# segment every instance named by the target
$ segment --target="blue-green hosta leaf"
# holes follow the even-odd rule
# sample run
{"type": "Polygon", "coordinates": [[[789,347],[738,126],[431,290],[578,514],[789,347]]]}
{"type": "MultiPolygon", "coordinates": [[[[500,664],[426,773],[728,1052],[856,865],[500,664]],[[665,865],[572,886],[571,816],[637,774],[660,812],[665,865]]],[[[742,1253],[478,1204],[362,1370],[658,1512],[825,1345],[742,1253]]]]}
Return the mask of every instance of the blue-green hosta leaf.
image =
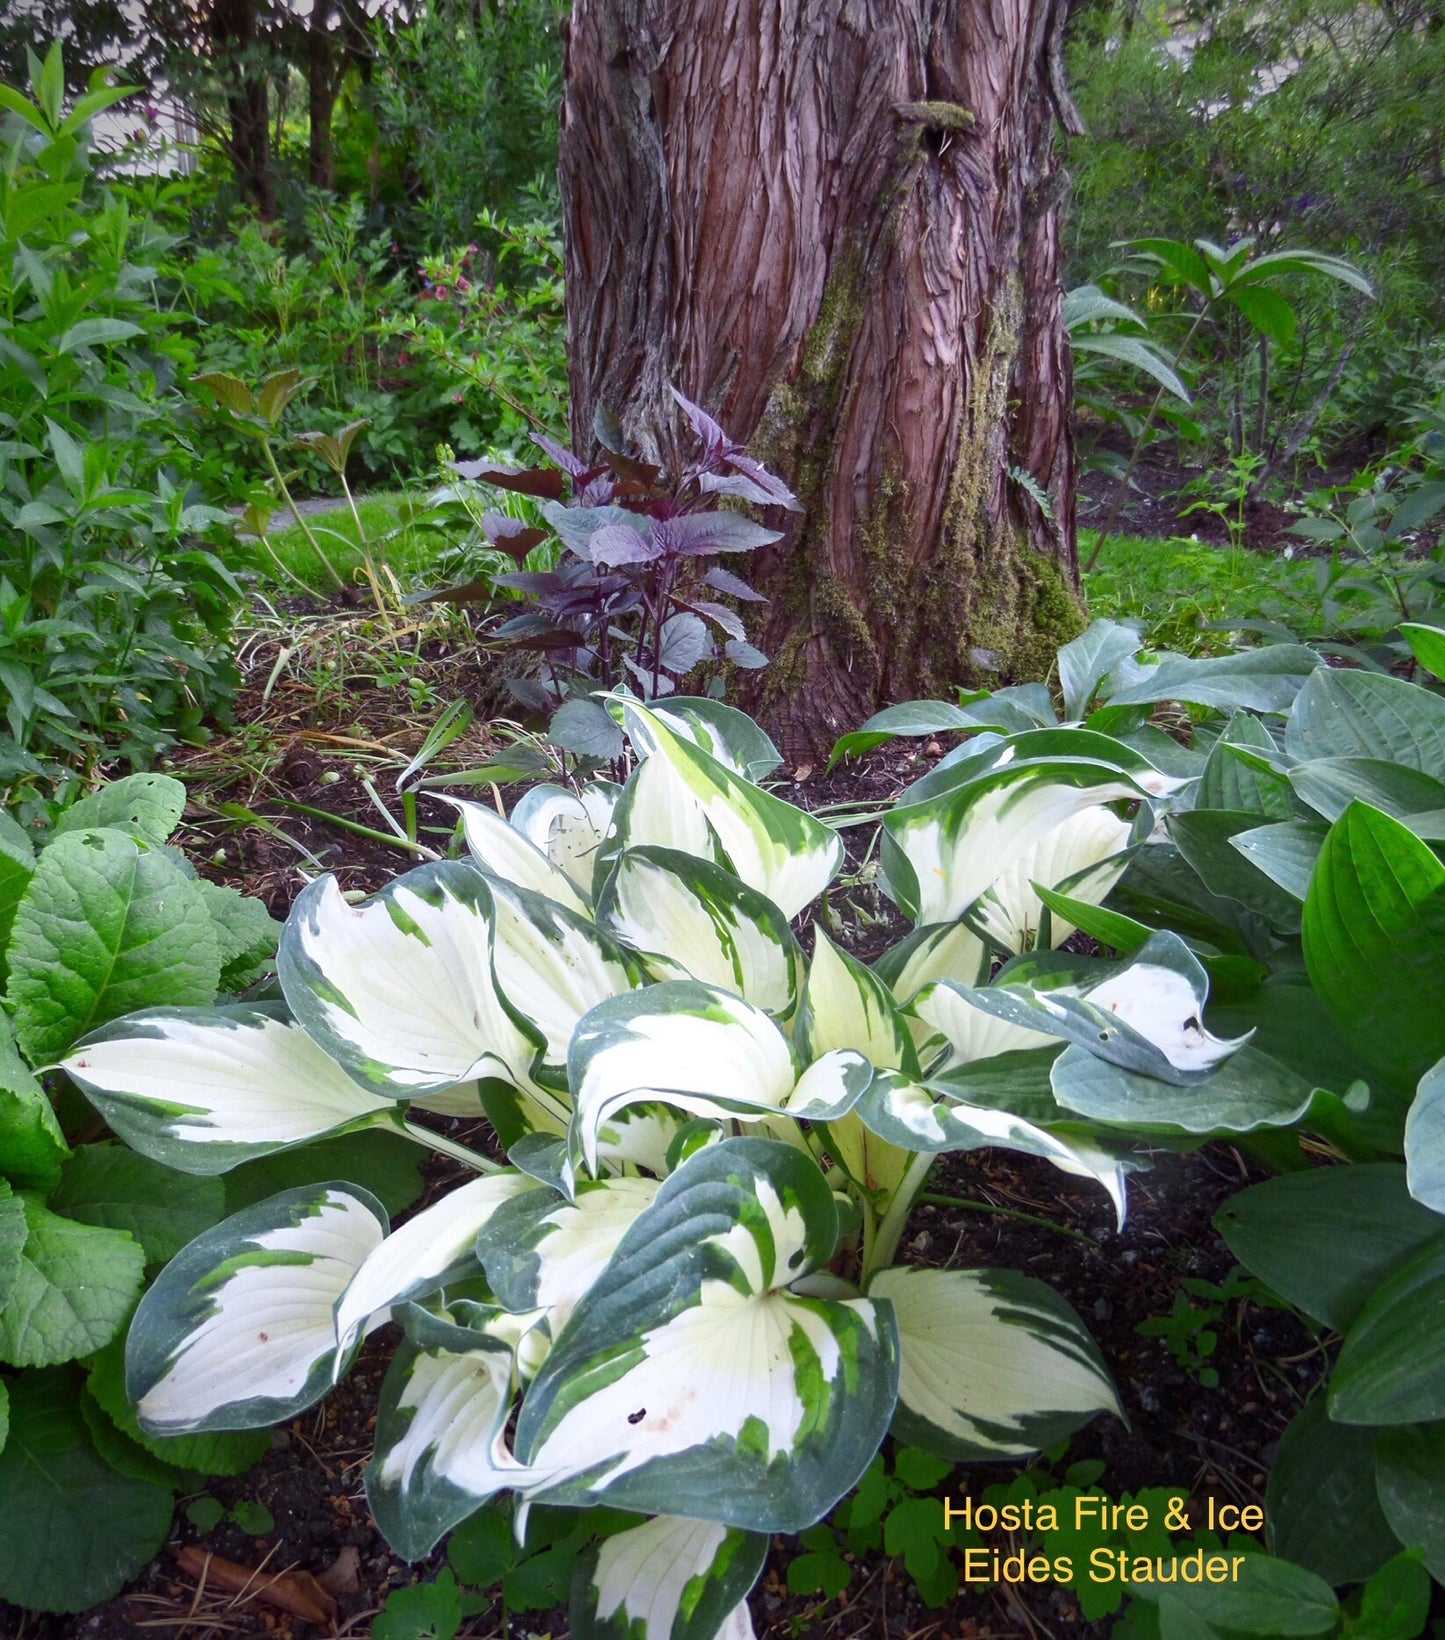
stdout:
{"type": "Polygon", "coordinates": [[[1445,781],[1445,698],[1396,677],[1376,673],[1323,667],[1312,674],[1299,696],[1286,727],[1285,749],[1301,763],[1320,758],[1384,759],[1445,781]]]}
{"type": "Polygon", "coordinates": [[[1307,894],[1310,877],[1328,831],[1324,823],[1309,821],[1289,821],[1267,825],[1236,833],[1229,840],[1231,846],[1242,854],[1258,870],[1296,899],[1303,901],[1307,894]]]}
{"type": "Polygon", "coordinates": [[[1286,712],[1321,665],[1321,656],[1303,645],[1271,644],[1265,647],[1202,659],[1170,655],[1153,665],[1119,668],[1117,675],[1123,685],[1108,692],[1110,706],[1147,705],[1169,700],[1230,711],[1286,712]]]}
{"type": "Polygon", "coordinates": [[[1407,1117],[1404,1140],[1409,1193],[1418,1201],[1440,1214],[1445,1214],[1445,1060],[1440,1060],[1422,1077],[1407,1117]]]}
{"type": "Polygon", "coordinates": [[[825,1180],[808,1155],[774,1140],[735,1139],[698,1151],[670,1178],[624,1236],[606,1269],[579,1303],[522,1403],[515,1452],[539,1477],[531,1492],[570,1505],[600,1501],[651,1512],[695,1515],[766,1532],[798,1530],[820,1517],[860,1477],[885,1432],[897,1395],[897,1343],[890,1310],[865,1299],[842,1301],[798,1297],[785,1287],[827,1263],[837,1236],[836,1207],[825,1180]]]}
{"type": "Polygon", "coordinates": [[[78,1223],[50,1211],[34,1197],[23,1197],[26,1236],[0,1317],[0,1362],[19,1367],[49,1366],[90,1354],[104,1346],[122,1325],[141,1286],[145,1261],[143,1249],[127,1232],[78,1223]]]}
{"type": "Polygon", "coordinates": [[[209,1009],[147,1009],[103,1027],[74,1048],[61,1064],[122,1139],[144,1155],[191,1174],[221,1174],[245,1161],[328,1134],[395,1121],[398,1105],[360,1086],[275,1006],[237,1006],[209,1009]]]}
{"type": "Polygon", "coordinates": [[[950,924],[933,925],[917,929],[874,962],[873,970],[887,983],[899,1004],[907,1005],[925,985],[938,980],[950,980],[965,986],[981,984],[988,979],[993,955],[983,940],[965,923],[961,921],[950,924]]]}
{"type": "Polygon", "coordinates": [[[1007,967],[994,984],[968,993],[973,1005],[1013,1023],[1060,1037],[1121,1068],[1180,1085],[1194,1083],[1209,1075],[1248,1040],[1247,1036],[1230,1041],[1214,1037],[1201,1025],[1209,984],[1203,966],[1178,936],[1167,931],[1153,934],[1128,962],[1119,965],[1105,978],[1088,985],[1045,987],[1010,982],[1007,967]]]}
{"type": "Polygon", "coordinates": [[[581,1562],[574,1577],[570,1617],[574,1640],[726,1640],[726,1625],[743,1602],[762,1571],[768,1548],[767,1537],[710,1521],[660,1515],[637,1527],[608,1537],[581,1562]]]}
{"type": "Polygon", "coordinates": [[[513,1313],[545,1309],[552,1336],[558,1336],[578,1301],[601,1274],[627,1231],[654,1199],[660,1186],[656,1179],[625,1176],[582,1185],[571,1203],[550,1189],[531,1189],[496,1212],[476,1239],[476,1251],[499,1302],[513,1313]]]}
{"type": "Polygon", "coordinates": [[[897,1318],[900,1348],[899,1402],[892,1429],[901,1440],[954,1460],[972,1460],[1020,1456],[1053,1445],[1101,1411],[1123,1416],[1118,1396],[1094,1341],[1073,1309],[1046,1284],[1004,1268],[955,1271],[900,1267],[880,1271],[868,1282],[868,1296],[889,1299],[897,1318]]]}
{"type": "Polygon", "coordinates": [[[474,1251],[478,1233],[512,1199],[535,1190],[533,1181],[524,1174],[508,1171],[485,1175],[450,1191],[443,1199],[414,1216],[367,1254],[335,1305],[336,1373],[338,1377],[353,1346],[371,1318],[399,1303],[429,1294],[452,1280],[476,1274],[474,1251]]]}
{"type": "Polygon", "coordinates": [[[632,776],[617,809],[618,848],[657,844],[716,861],[776,904],[786,918],[794,917],[826,888],[843,862],[843,839],[829,826],[754,785],[680,735],[650,711],[629,700],[628,711],[644,726],[654,748],[632,776]]]}
{"type": "Polygon", "coordinates": [[[832,1050],[851,1049],[864,1055],[876,1068],[917,1071],[917,1062],[908,1028],[886,984],[873,972],[838,947],[815,925],[813,954],[793,1037],[805,1060],[813,1060],[832,1050]]]}
{"type": "Polygon", "coordinates": [[[781,910],[765,897],[713,862],[676,851],[651,846],[626,849],[619,857],[598,900],[597,924],[619,941],[641,953],[650,974],[657,979],[694,978],[733,991],[768,1012],[784,1018],[793,1011],[804,966],[802,951],[781,910]]]}
{"type": "Polygon", "coordinates": [[[407,1304],[402,1314],[408,1336],[394,1357],[383,1384],[377,1418],[374,1453],[366,1472],[367,1500],[373,1516],[393,1549],[407,1559],[421,1559],[448,1530],[500,1490],[519,1485],[529,1477],[508,1451],[504,1434],[512,1405],[514,1351],[511,1343],[480,1328],[463,1327],[407,1304]]]}
{"type": "Polygon", "coordinates": [[[540,1035],[541,1045],[530,1064],[531,1077],[548,1087],[565,1087],[568,1048],[579,1019],[600,1002],[630,992],[642,977],[641,966],[589,920],[543,896],[493,880],[491,894],[494,926],[493,969],[498,992],[523,1030],[540,1035]]]}
{"type": "MultiPolygon", "coordinates": [[[[688,739],[719,762],[754,784],[763,781],[782,764],[782,756],[764,731],[745,712],[705,697],[671,697],[663,704],[653,703],[647,709],[653,718],[661,719],[674,733],[688,739]]],[[[638,704],[630,697],[612,696],[611,709],[624,726],[640,758],[650,755],[657,745],[644,715],[632,709],[638,704]]]]}
{"type": "Polygon", "coordinates": [[[1060,648],[1057,659],[1060,685],[1063,693],[1065,718],[1072,720],[1082,720],[1103,679],[1141,648],[1141,637],[1137,628],[1101,619],[1094,621],[1084,633],[1060,648]]]}
{"type": "Polygon", "coordinates": [[[1263,1127],[1288,1127],[1303,1119],[1315,1096],[1311,1082],[1252,1047],[1243,1047],[1211,1073],[1182,1085],[1177,1078],[1163,1079],[1126,1069],[1075,1044],[1066,1049],[1053,1065],[1050,1081],[1059,1104],[1091,1121],[1140,1128],[1178,1129],[1194,1134],[1250,1132],[1263,1127]]]}
{"type": "Polygon", "coordinates": [[[935,1153],[997,1147],[1042,1157],[1071,1176],[1093,1179],[1109,1193],[1121,1228],[1126,1214],[1125,1176],[1128,1170],[1118,1159],[1092,1141],[1075,1134],[1052,1132],[1018,1115],[993,1105],[973,1104],[957,1097],[948,1083],[938,1081],[918,1082],[891,1071],[877,1076],[856,1107],[856,1115],[868,1129],[903,1150],[914,1153],[935,1153]]]}
{"type": "Polygon", "coordinates": [[[1293,818],[1294,808],[1289,783],[1277,766],[1280,756],[1273,736],[1258,718],[1237,712],[1209,752],[1195,795],[1195,807],[1250,812],[1261,821],[1285,822],[1293,818]]]}
{"type": "Polygon", "coordinates": [[[80,830],[58,837],[44,850],[18,910],[10,938],[8,994],[18,1040],[33,1066],[49,1064],[86,1032],[137,1007],[151,1005],[206,1006],[214,1001],[221,968],[219,946],[202,891],[160,847],[138,842],[116,830],[80,830]]]}
{"type": "Polygon", "coordinates": [[[590,899],[552,859],[515,825],[510,823],[484,804],[446,797],[459,813],[468,850],[478,868],[490,875],[552,899],[581,916],[589,915],[590,899]]]}
{"type": "Polygon", "coordinates": [[[1388,1426],[1445,1420],[1445,1237],[1436,1237],[1394,1267],[1368,1299],[1346,1335],[1329,1385],[1329,1413],[1334,1422],[1388,1426]]]}
{"type": "Polygon", "coordinates": [[[601,844],[609,829],[621,788],[610,782],[587,782],[575,793],[563,787],[543,784],[530,788],[515,804],[509,822],[571,880],[578,892],[590,899],[594,889],[595,869],[601,844]]]}
{"type": "Polygon", "coordinates": [[[541,1043],[517,1026],[502,1001],[493,973],[493,897],[486,878],[468,863],[443,862],[404,873],[362,906],[348,906],[333,876],[310,883],[294,905],[278,951],[278,972],[287,1001],[300,1025],[327,1053],[361,1081],[396,1098],[437,1091],[459,1082],[490,1075],[521,1083],[541,1043]]]}
{"type": "Polygon", "coordinates": [[[1384,1514],[1398,1541],[1421,1547],[1428,1568],[1437,1581],[1445,1581],[1445,1501],[1439,1481],[1445,1470],[1445,1421],[1422,1426],[1398,1426],[1380,1430],[1376,1438],[1376,1488],[1384,1514]]]}
{"type": "Polygon", "coordinates": [[[669,981],[600,1004],[580,1022],[572,1041],[568,1065],[574,1112],[568,1141],[574,1166],[579,1158],[596,1174],[599,1128],[630,1104],[659,1100],[697,1116],[748,1119],[767,1114],[830,1121],[849,1110],[871,1077],[871,1067],[859,1053],[837,1052],[824,1055],[799,1077],[790,1044],[769,1016],[734,994],[694,981],[669,981]]]}
{"type": "Polygon", "coordinates": [[[1043,839],[1078,812],[1115,800],[1145,796],[1143,787],[1117,767],[1080,758],[1043,762],[1005,762],[959,786],[915,802],[900,803],[885,816],[882,861],[885,887],[900,908],[918,925],[952,922],[1043,839]]]}
{"type": "Polygon", "coordinates": [[[381,1204],[359,1187],[335,1183],[300,1187],[243,1210],[201,1236],[167,1266],[138,1307],[127,1338],[126,1385],[143,1429],[158,1436],[210,1429],[247,1429],[285,1421],[317,1400],[331,1384],[336,1343],[334,1309],[361,1265],[387,1234],[388,1222],[381,1204]]]}
{"type": "Polygon", "coordinates": [[[1355,798],[1399,819],[1445,810],[1445,781],[1402,763],[1367,757],[1317,758],[1289,770],[1290,784],[1301,800],[1328,821],[1335,821],[1355,798]]]}
{"type": "Polygon", "coordinates": [[[920,1062],[931,1075],[1007,1052],[1022,1051],[1054,1044],[1052,1034],[1031,1029],[975,1006],[972,1000],[978,990],[945,979],[923,985],[903,1011],[913,1035],[920,1062]]]}
{"type": "MultiPolygon", "coordinates": [[[[1033,946],[1042,924],[1043,906],[1034,884],[1057,890],[1096,905],[1108,895],[1126,867],[1131,826],[1103,806],[1083,809],[1039,840],[991,884],[969,913],[969,923],[1003,951],[1017,953],[1033,946]]],[[[1060,946],[1075,929],[1061,918],[1050,917],[1050,946],[1060,946]]]]}
{"type": "Polygon", "coordinates": [[[1386,1078],[1408,1089],[1445,1053],[1445,1012],[1431,1001],[1445,994],[1445,868],[1430,848],[1400,822],[1358,801],[1352,804],[1330,830],[1312,875],[1303,913],[1303,951],[1311,982],[1351,1047],[1386,1078]]]}

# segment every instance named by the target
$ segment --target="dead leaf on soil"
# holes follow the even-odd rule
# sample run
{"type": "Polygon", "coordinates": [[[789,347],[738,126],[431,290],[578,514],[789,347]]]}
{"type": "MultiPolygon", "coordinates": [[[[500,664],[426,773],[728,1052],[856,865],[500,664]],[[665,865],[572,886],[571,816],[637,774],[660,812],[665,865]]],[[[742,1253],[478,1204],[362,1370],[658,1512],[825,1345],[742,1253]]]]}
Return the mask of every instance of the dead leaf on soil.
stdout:
{"type": "Polygon", "coordinates": [[[334,1624],[337,1608],[335,1599],[309,1572],[294,1569],[272,1574],[219,1557],[195,1545],[172,1550],[182,1570],[199,1581],[214,1587],[255,1599],[309,1622],[330,1626],[334,1624]]]}
{"type": "Polygon", "coordinates": [[[346,1546],[341,1549],[333,1563],[319,1575],[316,1581],[329,1594],[336,1597],[356,1592],[359,1587],[360,1558],[358,1549],[354,1546],[346,1546]]]}

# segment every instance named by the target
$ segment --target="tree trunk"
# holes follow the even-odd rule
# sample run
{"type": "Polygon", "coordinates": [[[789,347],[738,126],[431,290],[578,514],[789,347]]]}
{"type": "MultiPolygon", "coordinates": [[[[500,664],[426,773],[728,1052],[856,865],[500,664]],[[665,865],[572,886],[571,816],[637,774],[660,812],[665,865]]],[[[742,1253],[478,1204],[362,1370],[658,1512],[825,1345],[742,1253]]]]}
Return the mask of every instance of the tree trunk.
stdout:
{"type": "Polygon", "coordinates": [[[806,510],[752,569],[770,599],[757,641],[772,658],[751,702],[794,756],[811,755],[889,700],[948,693],[954,685],[1042,677],[1058,642],[1079,630],[1070,362],[1060,314],[1058,206],[1067,181],[1054,156],[1054,121],[1077,125],[1058,72],[1065,0],[745,0],[576,0],[567,47],[560,167],[564,213],[573,436],[589,442],[595,406],[614,408],[635,441],[657,443],[673,381],[793,484],[806,510]]]}
{"type": "Polygon", "coordinates": [[[335,185],[335,164],[332,132],[334,108],[341,81],[341,72],[333,61],[332,37],[327,27],[328,10],[321,0],[314,0],[306,35],[306,57],[309,135],[308,146],[308,179],[312,187],[331,190],[335,185]]]}
{"type": "Polygon", "coordinates": [[[210,14],[212,51],[219,74],[231,82],[225,98],[231,131],[228,146],[238,188],[264,220],[274,218],[276,207],[274,177],[272,172],[267,77],[259,63],[260,29],[254,0],[213,0],[210,14]]]}

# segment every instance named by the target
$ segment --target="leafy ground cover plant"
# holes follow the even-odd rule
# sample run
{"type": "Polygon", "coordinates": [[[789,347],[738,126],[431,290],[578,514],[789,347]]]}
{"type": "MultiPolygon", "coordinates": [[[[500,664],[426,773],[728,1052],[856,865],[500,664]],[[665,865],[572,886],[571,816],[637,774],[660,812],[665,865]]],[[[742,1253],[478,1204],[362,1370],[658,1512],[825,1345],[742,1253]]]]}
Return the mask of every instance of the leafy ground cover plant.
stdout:
{"type": "Polygon", "coordinates": [[[142,765],[180,737],[195,735],[208,708],[224,703],[237,683],[226,639],[242,594],[228,567],[201,542],[224,518],[189,492],[179,397],[172,390],[178,342],[154,286],[177,241],[117,183],[101,185],[92,166],[91,120],[125,93],[100,77],[67,112],[59,45],[33,70],[30,97],[5,86],[0,185],[0,514],[0,678],[6,710],[0,733],[0,789],[44,792],[67,772],[85,771],[105,755],[142,765]]]}
{"type": "Polygon", "coordinates": [[[707,700],[613,700],[640,760],[627,785],[533,791],[506,823],[482,805],[460,806],[471,859],[420,867],[354,910],[325,878],[304,892],[284,933],[278,965],[287,1010],[150,1008],[90,1035],[65,1064],[114,1129],[145,1154],[207,1172],[334,1132],[397,1125],[409,1101],[488,1114],[510,1162],[465,1155],[477,1177],[396,1231],[369,1194],[341,1181],[284,1192],[205,1233],[169,1266],[131,1326],[127,1371],[142,1427],[172,1433],[275,1422],[321,1396],[385,1312],[408,1332],[384,1386],[367,1496],[389,1541],[414,1558],[504,1489],[530,1505],[617,1506],[654,1517],[598,1545],[573,1591],[576,1632],[747,1633],[744,1601],[771,1532],[806,1529],[860,1478],[887,1430],[949,1461],[1033,1451],[1118,1401],[1085,1328],[1048,1288],[1010,1271],[913,1270],[893,1262],[908,1212],[939,1152],[1002,1143],[1096,1180],[1122,1212],[1130,1137],[1068,1110],[1048,1090],[1061,1035],[1170,1078],[1179,1102],[1240,1046],[1198,1032],[1205,971],[1170,934],[1127,963],[1087,965],[1021,1028],[1018,984],[1041,960],[1029,952],[987,985],[987,943],[956,916],[987,896],[992,928],[1022,931],[1030,916],[1007,862],[1093,902],[1127,864],[1132,826],[1106,805],[1148,809],[1177,785],[1137,751],[1090,735],[1027,732],[927,776],[887,818],[886,880],[919,930],[870,970],[815,932],[809,958],[789,924],[834,878],[843,857],[838,834],[758,787],[778,756],[747,718],[707,700]],[[685,1571],[694,1613],[677,1616],[685,1571]]]}

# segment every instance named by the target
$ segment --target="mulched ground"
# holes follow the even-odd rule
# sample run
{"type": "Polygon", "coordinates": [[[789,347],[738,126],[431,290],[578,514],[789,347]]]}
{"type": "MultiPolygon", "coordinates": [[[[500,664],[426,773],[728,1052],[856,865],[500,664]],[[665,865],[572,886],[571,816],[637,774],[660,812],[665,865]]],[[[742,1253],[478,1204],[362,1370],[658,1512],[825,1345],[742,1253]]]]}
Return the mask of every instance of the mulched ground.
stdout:
{"type": "MultiPolygon", "coordinates": [[[[1130,1426],[1099,1417],[1074,1438],[1068,1460],[1102,1458],[1109,1495],[1167,1483],[1236,1503],[1259,1502],[1277,1437],[1327,1367],[1327,1354],[1292,1317],[1239,1302],[1219,1325],[1218,1386],[1208,1389],[1178,1366],[1162,1340],[1137,1335],[1137,1323],[1168,1312],[1184,1277],[1223,1281],[1234,1262],[1209,1222],[1219,1203],[1257,1175],[1234,1149],[1214,1143],[1187,1157],[1164,1152],[1130,1184],[1130,1222],[1118,1234],[1104,1194],[1032,1159],[989,1151],[943,1158],[930,1189],[990,1205],[995,1212],[926,1205],[914,1212],[902,1257],[948,1268],[1002,1264],[1050,1282],[1089,1323],[1122,1392],[1130,1426]],[[1080,1233],[1076,1238],[1007,1215],[1033,1214],[1080,1233]]],[[[399,708],[396,677],[367,672],[367,616],[353,612],[355,659],[339,688],[293,632],[277,631],[248,647],[249,685],[237,704],[242,731],[175,760],[193,793],[179,841],[205,874],[260,895],[279,918],[317,865],[338,872],[344,887],[372,890],[411,862],[404,851],[282,804],[303,804],[373,828],[381,823],[362,776],[400,813],[390,783],[445,699],[472,698],[481,724],[497,703],[491,671],[460,629],[415,634],[409,701],[426,696],[425,709],[399,708]],[[224,815],[227,802],[267,818],[263,830],[224,815]],[[289,642],[303,662],[273,668],[289,642]]],[[[394,1328],[373,1335],[347,1381],[316,1410],[274,1434],[272,1452],[245,1476],[208,1482],[207,1493],[227,1505],[249,1499],[269,1509],[275,1529],[252,1537],[228,1521],[202,1534],[180,1512],[165,1551],[118,1599],[73,1618],[28,1616],[0,1605],[0,1634],[16,1640],[119,1640],[153,1634],[188,1640],[267,1634],[306,1640],[329,1632],[364,1636],[389,1591],[430,1573],[397,1560],[371,1524],[361,1490],[380,1380],[395,1341],[394,1328]],[[315,1575],[338,1603],[335,1628],[304,1622],[244,1592],[221,1591],[179,1566],[176,1553],[193,1546],[267,1575],[296,1571],[315,1575]]],[[[1051,1585],[971,1590],[937,1613],[922,1605],[899,1561],[880,1557],[857,1569],[845,1595],[831,1603],[788,1595],[784,1577],[797,1546],[779,1539],[751,1603],[759,1640],[823,1634],[830,1640],[1102,1636],[1112,1623],[1086,1624],[1070,1594],[1051,1585]]],[[[806,806],[887,801],[943,748],[888,746],[825,777],[811,772],[782,792],[806,806]]],[[[867,884],[836,902],[853,908],[851,945],[865,958],[899,938],[905,925],[867,884]]],[[[510,1634],[566,1639],[566,1610],[512,1619],[510,1634]]],[[[449,753],[451,768],[482,762],[497,746],[492,730],[475,729],[449,753]]],[[[1017,1473],[1017,1466],[987,1465],[950,1478],[952,1497],[1017,1473]]],[[[418,809],[422,827],[451,825],[447,805],[423,793],[418,809]]],[[[499,1617],[486,1613],[464,1624],[463,1636],[501,1636],[499,1617]]],[[[430,1162],[429,1200],[450,1181],[448,1162],[430,1162]]],[[[848,832],[852,870],[867,852],[867,830],[848,832]]]]}

